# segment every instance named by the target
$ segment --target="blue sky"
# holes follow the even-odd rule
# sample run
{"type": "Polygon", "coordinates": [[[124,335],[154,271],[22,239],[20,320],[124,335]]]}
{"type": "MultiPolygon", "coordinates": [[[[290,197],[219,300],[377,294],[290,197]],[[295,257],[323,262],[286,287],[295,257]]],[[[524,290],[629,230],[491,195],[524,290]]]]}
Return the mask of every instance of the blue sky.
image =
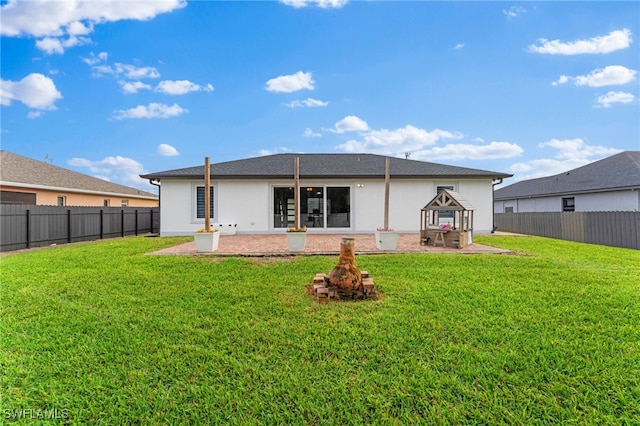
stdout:
{"type": "Polygon", "coordinates": [[[282,152],[326,153],[367,152],[448,164],[515,174],[504,183],[562,172],[625,150],[640,150],[640,48],[640,2],[377,2],[336,0],[236,1],[1,1],[1,141],[2,149],[118,183],[153,190],[138,174],[199,165],[207,155],[213,163],[282,152]]]}

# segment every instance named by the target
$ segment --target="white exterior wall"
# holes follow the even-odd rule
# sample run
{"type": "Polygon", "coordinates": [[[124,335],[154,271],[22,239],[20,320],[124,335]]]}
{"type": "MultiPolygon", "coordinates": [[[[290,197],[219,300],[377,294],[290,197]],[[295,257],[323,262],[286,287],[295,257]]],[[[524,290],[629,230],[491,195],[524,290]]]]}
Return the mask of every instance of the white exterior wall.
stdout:
{"type": "MultiPolygon", "coordinates": [[[[437,186],[452,186],[475,207],[474,218],[474,229],[475,233],[491,231],[493,221],[491,205],[492,199],[492,182],[488,180],[410,180],[392,179],[390,185],[390,201],[389,226],[400,232],[418,232],[420,228],[420,211],[436,194],[437,186]]],[[[237,223],[237,233],[275,233],[284,232],[283,228],[273,228],[273,187],[293,186],[291,181],[225,180],[210,182],[214,189],[214,217],[211,223],[237,223]]],[[[313,186],[347,186],[351,188],[351,229],[338,228],[310,229],[309,232],[371,232],[384,225],[384,180],[358,180],[338,181],[301,180],[300,187],[313,186]]],[[[163,179],[161,185],[161,235],[188,235],[203,227],[204,219],[196,219],[195,200],[196,187],[205,185],[203,180],[188,181],[163,179]]]]}
{"type": "Polygon", "coordinates": [[[575,201],[575,212],[604,211],[635,211],[640,210],[640,191],[634,190],[628,190],[626,191],[619,191],[546,197],[498,201],[494,203],[495,213],[504,213],[507,207],[513,207],[513,213],[524,212],[562,212],[562,198],[574,197],[575,201]]]}
{"type": "Polygon", "coordinates": [[[640,210],[640,191],[629,191],[621,191],[606,193],[596,193],[579,195],[575,196],[575,211],[636,211],[640,210]]]}

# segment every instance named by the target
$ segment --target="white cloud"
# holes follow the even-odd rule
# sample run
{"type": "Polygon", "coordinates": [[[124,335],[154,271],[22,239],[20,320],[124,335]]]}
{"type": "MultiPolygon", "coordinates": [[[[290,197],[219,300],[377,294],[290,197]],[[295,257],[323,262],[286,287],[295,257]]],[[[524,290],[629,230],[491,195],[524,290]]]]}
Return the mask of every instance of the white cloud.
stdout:
{"type": "Polygon", "coordinates": [[[113,119],[120,120],[129,118],[133,119],[148,118],[167,118],[181,115],[189,111],[181,107],[177,104],[173,104],[172,106],[158,103],[151,103],[146,106],[142,105],[126,110],[118,110],[114,112],[113,119]]]}
{"type": "Polygon", "coordinates": [[[412,158],[426,160],[462,160],[466,159],[485,160],[511,158],[521,155],[524,151],[519,145],[512,143],[495,141],[484,145],[462,144],[447,144],[442,147],[435,147],[425,150],[416,151],[412,153],[412,158]]]}
{"type": "Polygon", "coordinates": [[[631,30],[626,29],[613,31],[607,35],[603,36],[599,36],[584,40],[579,40],[572,42],[562,42],[559,40],[548,40],[543,38],[538,40],[539,45],[531,44],[528,51],[542,54],[563,55],[590,54],[603,54],[608,53],[629,47],[631,43],[631,30]]]}
{"type": "Polygon", "coordinates": [[[552,148],[557,152],[550,158],[537,159],[525,162],[515,163],[510,167],[510,171],[515,174],[515,180],[523,180],[553,175],[580,167],[597,160],[620,152],[620,150],[602,146],[597,146],[589,145],[580,138],[559,140],[555,138],[539,144],[539,148],[552,148]]]}
{"type": "Polygon", "coordinates": [[[280,93],[282,92],[289,93],[305,89],[310,90],[314,90],[314,82],[311,72],[306,72],[298,71],[297,73],[290,75],[284,75],[271,79],[266,82],[266,91],[280,93]]]}
{"type": "Polygon", "coordinates": [[[110,156],[98,161],[81,158],[73,158],[67,162],[68,165],[80,168],[87,168],[92,175],[107,181],[112,181],[131,186],[144,187],[145,181],[139,175],[147,173],[142,164],[130,158],[119,156],[110,156]]]}
{"type": "Polygon", "coordinates": [[[1,7],[2,21],[0,32],[1,36],[22,37],[33,37],[39,39],[36,43],[38,47],[48,53],[62,53],[67,48],[90,41],[87,37],[79,37],[74,40],[75,36],[85,36],[93,32],[94,24],[119,21],[124,19],[143,20],[149,20],[160,14],[169,12],[186,6],[186,0],[161,0],[128,2],[116,0],[112,1],[79,0],[71,1],[32,0],[27,1],[10,0],[1,7]]]}
{"type": "Polygon", "coordinates": [[[264,156],[271,155],[279,153],[283,153],[290,152],[290,149],[286,147],[278,147],[280,148],[270,149],[262,149],[258,151],[258,156],[264,156]]]}
{"type": "Polygon", "coordinates": [[[212,92],[214,89],[213,85],[209,84],[202,86],[192,82],[188,80],[179,80],[175,81],[167,80],[159,82],[155,90],[159,92],[171,95],[182,95],[191,92],[199,91],[203,91],[212,92]]]}
{"type": "Polygon", "coordinates": [[[90,43],[90,39],[85,37],[77,37],[71,34],[67,39],[47,37],[43,39],[36,41],[36,47],[41,50],[48,54],[63,54],[65,49],[76,46],[90,43]]]}
{"type": "Polygon", "coordinates": [[[525,8],[518,6],[512,6],[511,8],[507,9],[503,9],[503,14],[509,19],[515,18],[527,12],[525,8]]]}
{"type": "Polygon", "coordinates": [[[312,98],[308,98],[305,100],[295,100],[285,105],[291,108],[306,107],[322,107],[326,106],[330,103],[329,102],[318,100],[312,98]]]}
{"type": "Polygon", "coordinates": [[[565,75],[561,75],[557,81],[551,83],[553,84],[554,86],[567,83],[570,79],[570,77],[565,75]]]}
{"type": "Polygon", "coordinates": [[[336,133],[344,133],[348,131],[359,131],[361,139],[351,139],[335,147],[336,149],[348,152],[364,152],[403,157],[407,151],[412,154],[411,158],[425,160],[458,160],[467,159],[482,160],[506,158],[510,158],[523,154],[523,149],[518,145],[513,143],[494,141],[487,144],[480,138],[474,139],[478,144],[449,143],[440,147],[435,146],[439,141],[461,139],[465,136],[458,132],[454,132],[436,128],[430,131],[410,125],[391,130],[387,129],[379,129],[371,130],[366,122],[355,116],[347,116],[336,124],[334,129],[323,129],[336,133]]]}
{"type": "Polygon", "coordinates": [[[510,172],[513,174],[516,181],[525,180],[548,176],[560,173],[583,166],[589,163],[589,160],[581,159],[572,159],[563,161],[552,159],[538,159],[523,163],[515,163],[510,168],[510,172]]]}
{"type": "Polygon", "coordinates": [[[322,129],[324,130],[340,134],[351,131],[365,131],[369,129],[367,122],[363,120],[356,116],[346,116],[337,122],[336,122],[333,129],[322,129]]]}
{"type": "Polygon", "coordinates": [[[155,67],[138,67],[134,65],[118,63],[116,63],[112,66],[106,64],[94,65],[92,67],[95,76],[111,75],[117,78],[122,76],[128,79],[136,80],[144,78],[152,79],[160,77],[160,74],[155,67]]]}
{"type": "Polygon", "coordinates": [[[575,77],[575,85],[586,85],[592,87],[599,87],[613,85],[620,85],[625,84],[634,80],[638,71],[629,69],[623,66],[616,65],[612,66],[608,66],[603,69],[597,69],[589,73],[588,75],[575,77]]]}
{"type": "Polygon", "coordinates": [[[170,145],[166,144],[160,144],[157,148],[158,155],[159,154],[163,156],[177,156],[180,154],[179,153],[176,148],[170,145]]]}
{"type": "Polygon", "coordinates": [[[539,147],[543,148],[548,147],[552,148],[558,151],[554,158],[566,160],[584,159],[595,156],[608,156],[620,152],[619,150],[602,146],[594,146],[588,145],[580,138],[559,140],[554,138],[548,141],[540,143],[539,147]]]}
{"type": "Polygon", "coordinates": [[[598,97],[597,100],[598,104],[603,107],[606,108],[610,107],[614,103],[619,103],[626,104],[631,103],[635,100],[635,96],[633,94],[625,92],[618,92],[610,91],[604,95],[598,97]]]}
{"type": "Polygon", "coordinates": [[[457,139],[463,136],[458,133],[454,133],[438,129],[429,132],[411,125],[405,127],[393,130],[384,129],[368,131],[364,133],[361,140],[352,139],[343,144],[337,146],[336,148],[349,152],[369,152],[387,155],[397,155],[406,152],[413,152],[422,150],[424,147],[434,145],[439,139],[457,139]]]}
{"type": "Polygon", "coordinates": [[[340,8],[347,4],[349,0],[279,0],[284,4],[296,8],[301,8],[309,6],[316,6],[322,8],[340,8]]]}
{"type": "Polygon", "coordinates": [[[17,82],[6,80],[0,80],[0,103],[5,106],[9,106],[14,99],[31,108],[38,109],[55,110],[55,101],[62,98],[61,94],[57,89],[54,82],[50,78],[38,73],[32,73],[17,82]]]}
{"type": "Polygon", "coordinates": [[[314,133],[312,129],[310,128],[306,128],[303,134],[304,138],[305,137],[315,138],[323,136],[319,133],[314,133]]]}
{"type": "Polygon", "coordinates": [[[141,90],[151,90],[151,86],[140,81],[118,81],[121,87],[123,92],[128,94],[137,93],[141,90]]]}
{"type": "Polygon", "coordinates": [[[606,66],[604,69],[596,69],[585,75],[574,77],[563,75],[555,82],[551,83],[554,85],[564,84],[572,80],[576,86],[581,86],[598,87],[616,85],[621,85],[626,84],[634,80],[637,73],[637,71],[618,65],[606,66]]]}
{"type": "Polygon", "coordinates": [[[92,51],[89,58],[82,58],[83,61],[89,65],[92,66],[96,65],[103,62],[106,62],[108,58],[108,53],[106,52],[101,52],[96,55],[92,51]]]}
{"type": "Polygon", "coordinates": [[[455,45],[454,49],[456,49],[456,50],[464,48],[464,44],[460,43],[459,43],[455,45]]]}
{"type": "Polygon", "coordinates": [[[42,116],[42,111],[31,111],[27,114],[27,118],[32,119],[36,119],[42,116]]]}
{"type": "Polygon", "coordinates": [[[143,83],[139,81],[132,82],[122,81],[118,81],[121,86],[124,93],[128,94],[132,94],[136,93],[141,90],[149,90],[152,88],[150,85],[143,83]]]}

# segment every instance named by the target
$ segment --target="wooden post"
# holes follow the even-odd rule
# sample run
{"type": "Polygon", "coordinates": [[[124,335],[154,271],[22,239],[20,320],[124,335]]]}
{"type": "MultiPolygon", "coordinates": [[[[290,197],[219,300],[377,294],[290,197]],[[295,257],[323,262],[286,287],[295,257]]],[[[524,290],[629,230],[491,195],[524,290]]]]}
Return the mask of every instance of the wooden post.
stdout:
{"type": "Polygon", "coordinates": [[[390,158],[387,157],[385,163],[385,184],[384,207],[384,229],[385,231],[389,229],[389,200],[390,178],[390,158]]]}
{"type": "Polygon", "coordinates": [[[205,157],[204,179],[205,185],[204,192],[205,216],[205,220],[204,229],[208,231],[210,228],[210,213],[211,215],[210,206],[210,161],[209,157],[205,157]]]}
{"type": "Polygon", "coordinates": [[[296,230],[299,228],[299,204],[298,200],[299,196],[299,157],[295,157],[294,162],[294,221],[294,226],[296,230]]]}

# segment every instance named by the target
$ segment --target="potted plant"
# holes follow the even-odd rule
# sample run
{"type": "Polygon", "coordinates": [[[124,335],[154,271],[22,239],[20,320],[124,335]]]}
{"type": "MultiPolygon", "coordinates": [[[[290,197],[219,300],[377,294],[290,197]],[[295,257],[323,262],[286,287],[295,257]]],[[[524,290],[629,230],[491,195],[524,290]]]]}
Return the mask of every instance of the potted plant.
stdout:
{"type": "Polygon", "coordinates": [[[375,233],[376,247],[380,250],[396,250],[397,243],[398,237],[398,233],[391,228],[380,227],[376,229],[375,233]]]}
{"type": "Polygon", "coordinates": [[[300,252],[304,251],[306,241],[306,237],[307,227],[291,227],[287,229],[287,239],[289,251],[296,252],[300,252]]]}
{"type": "Polygon", "coordinates": [[[212,252],[218,249],[220,232],[216,229],[210,229],[202,228],[197,231],[194,235],[194,239],[196,244],[196,248],[197,252],[212,252]]]}

